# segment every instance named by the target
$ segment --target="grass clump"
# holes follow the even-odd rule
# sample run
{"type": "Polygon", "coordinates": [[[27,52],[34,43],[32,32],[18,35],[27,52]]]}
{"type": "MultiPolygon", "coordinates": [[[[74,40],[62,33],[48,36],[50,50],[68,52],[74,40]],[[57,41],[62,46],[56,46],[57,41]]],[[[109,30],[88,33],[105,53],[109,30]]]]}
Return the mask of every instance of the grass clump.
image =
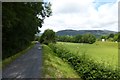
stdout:
{"type": "Polygon", "coordinates": [[[55,55],[55,54],[51,49],[51,48],[46,45],[43,45],[43,70],[42,68],[43,72],[42,70],[43,74],[43,76],[42,74],[43,78],[81,78],[79,76],[74,70],[68,63],[63,61],[62,59],[55,55]]]}
{"type": "Polygon", "coordinates": [[[51,44],[49,45],[56,54],[57,55],[63,60],[67,62],[68,63],[73,66],[74,70],[80,75],[83,80],[119,80],[120,78],[120,69],[119,71],[116,67],[116,69],[112,69],[105,66],[105,65],[98,62],[98,63],[93,60],[89,58],[90,57],[84,54],[86,53],[84,53],[80,56],[74,54],[69,52],[70,51],[65,50],[63,46],[58,46],[54,44],[51,44]]]}

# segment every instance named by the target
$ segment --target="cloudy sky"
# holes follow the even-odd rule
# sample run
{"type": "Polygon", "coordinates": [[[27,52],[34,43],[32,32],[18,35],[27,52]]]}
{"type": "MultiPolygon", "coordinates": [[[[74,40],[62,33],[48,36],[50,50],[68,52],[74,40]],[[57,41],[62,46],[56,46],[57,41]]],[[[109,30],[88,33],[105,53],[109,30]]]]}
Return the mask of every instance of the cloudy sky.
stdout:
{"type": "Polygon", "coordinates": [[[39,29],[43,32],[46,29],[53,29],[55,31],[63,30],[67,29],[80,30],[107,30],[118,31],[118,3],[120,0],[48,0],[51,2],[52,6],[52,16],[49,17],[44,20],[44,23],[42,28],[39,29]]]}

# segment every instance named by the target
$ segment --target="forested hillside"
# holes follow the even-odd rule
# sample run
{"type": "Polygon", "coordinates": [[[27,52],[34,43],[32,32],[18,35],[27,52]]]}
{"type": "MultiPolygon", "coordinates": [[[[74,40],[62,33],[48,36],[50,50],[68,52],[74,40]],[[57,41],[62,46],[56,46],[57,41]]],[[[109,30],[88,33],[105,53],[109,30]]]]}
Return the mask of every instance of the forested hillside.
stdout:
{"type": "Polygon", "coordinates": [[[62,31],[58,31],[56,34],[60,36],[67,35],[74,36],[75,35],[89,33],[93,34],[97,37],[100,37],[102,35],[107,35],[111,33],[115,33],[117,32],[106,30],[60,30],[62,31]]]}

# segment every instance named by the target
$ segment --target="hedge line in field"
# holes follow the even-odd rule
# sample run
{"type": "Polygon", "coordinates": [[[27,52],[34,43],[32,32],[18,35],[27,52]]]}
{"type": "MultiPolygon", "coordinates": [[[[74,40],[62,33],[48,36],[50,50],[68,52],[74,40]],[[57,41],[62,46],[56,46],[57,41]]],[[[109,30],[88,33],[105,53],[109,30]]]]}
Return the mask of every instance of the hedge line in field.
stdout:
{"type": "Polygon", "coordinates": [[[49,44],[49,47],[52,49],[54,53],[57,53],[55,54],[64,60],[64,61],[68,62],[81,77],[83,80],[120,80],[120,70],[117,69],[117,68],[113,70],[112,68],[105,67],[105,65],[99,63],[93,62],[95,61],[91,59],[84,54],[83,54],[80,56],[78,56],[69,52],[70,51],[65,51],[67,50],[63,49],[63,47],[57,46],[54,44],[49,44]]]}

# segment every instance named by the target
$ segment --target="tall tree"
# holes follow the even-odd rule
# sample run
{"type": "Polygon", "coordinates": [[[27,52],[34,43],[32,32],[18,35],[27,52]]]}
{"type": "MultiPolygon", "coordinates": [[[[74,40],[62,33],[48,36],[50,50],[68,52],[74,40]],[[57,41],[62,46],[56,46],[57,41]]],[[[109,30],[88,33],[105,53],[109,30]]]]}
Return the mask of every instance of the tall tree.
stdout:
{"type": "Polygon", "coordinates": [[[80,43],[82,42],[82,35],[78,34],[80,35],[76,35],[75,38],[75,42],[80,43]]]}
{"type": "Polygon", "coordinates": [[[38,2],[3,2],[2,5],[2,32],[3,30],[2,35],[2,47],[3,57],[2,57],[3,59],[10,56],[15,54],[17,52],[23,49],[30,44],[31,41],[34,40],[35,33],[38,32],[39,32],[38,27],[42,27],[42,24],[45,18],[45,16],[50,16],[51,14],[50,5],[51,7],[50,3],[38,2]],[[48,8],[50,9],[47,9],[48,8]]]}
{"type": "Polygon", "coordinates": [[[108,35],[108,38],[114,38],[114,34],[112,33],[108,35]]]}
{"type": "Polygon", "coordinates": [[[45,30],[45,31],[42,35],[40,39],[40,43],[48,44],[51,43],[55,43],[56,41],[56,36],[54,31],[50,29],[49,29],[45,30]]]}
{"type": "Polygon", "coordinates": [[[96,41],[96,37],[92,34],[86,33],[88,34],[84,34],[82,38],[82,42],[85,43],[87,43],[91,44],[95,42],[96,41]]]}

